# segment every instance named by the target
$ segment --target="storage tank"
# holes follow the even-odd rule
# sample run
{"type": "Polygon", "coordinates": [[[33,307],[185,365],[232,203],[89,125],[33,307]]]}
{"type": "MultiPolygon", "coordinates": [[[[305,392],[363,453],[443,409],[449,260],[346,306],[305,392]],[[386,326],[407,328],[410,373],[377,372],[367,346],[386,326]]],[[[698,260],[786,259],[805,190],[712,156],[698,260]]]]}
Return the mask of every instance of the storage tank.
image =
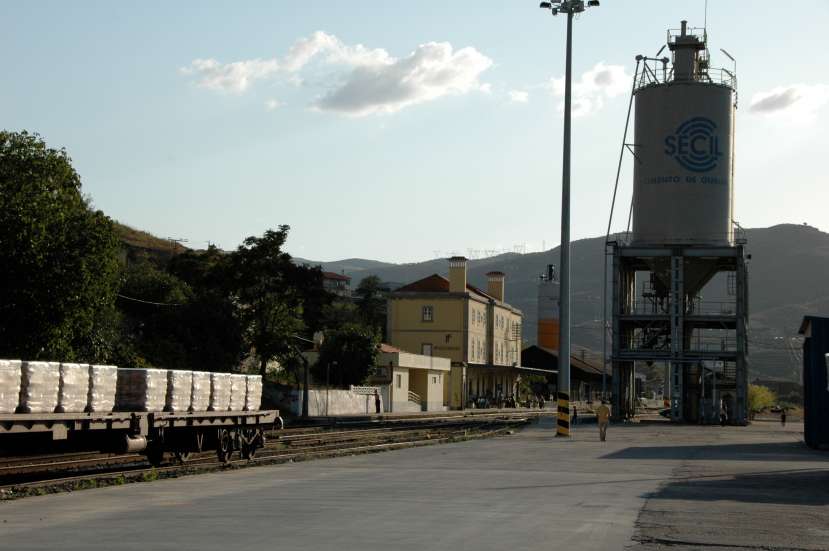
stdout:
{"type": "Polygon", "coordinates": [[[558,351],[560,345],[559,341],[560,335],[559,331],[560,323],[560,284],[554,267],[551,263],[546,269],[545,273],[541,275],[538,290],[538,315],[537,338],[539,346],[558,351]]]}
{"type": "Polygon", "coordinates": [[[666,58],[662,60],[663,68],[647,69],[638,75],[635,94],[634,153],[633,242],[637,244],[670,244],[729,245],[733,243],[733,158],[735,99],[735,78],[732,72],[725,70],[709,70],[706,37],[692,34],[683,20],[681,30],[675,34],[669,33],[668,45],[673,53],[673,67],[668,71],[666,58]]]}

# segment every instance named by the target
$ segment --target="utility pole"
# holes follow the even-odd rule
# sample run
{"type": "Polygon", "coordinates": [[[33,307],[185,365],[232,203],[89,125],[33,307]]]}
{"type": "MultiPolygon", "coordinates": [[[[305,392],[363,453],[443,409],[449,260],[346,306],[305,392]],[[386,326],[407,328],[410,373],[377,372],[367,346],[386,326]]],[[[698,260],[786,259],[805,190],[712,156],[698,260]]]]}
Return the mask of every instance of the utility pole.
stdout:
{"type": "MultiPolygon", "coordinates": [[[[541,2],[540,7],[544,9],[550,9],[554,16],[562,13],[567,15],[564,119],[562,178],[562,193],[560,267],[560,338],[558,362],[558,407],[556,436],[570,437],[570,325],[571,303],[570,280],[571,271],[570,264],[570,188],[571,134],[572,60],[572,27],[574,14],[584,12],[586,8],[584,0],[554,0],[550,2],[541,2]]],[[[588,7],[599,7],[599,0],[591,0],[586,3],[588,7]]]]}

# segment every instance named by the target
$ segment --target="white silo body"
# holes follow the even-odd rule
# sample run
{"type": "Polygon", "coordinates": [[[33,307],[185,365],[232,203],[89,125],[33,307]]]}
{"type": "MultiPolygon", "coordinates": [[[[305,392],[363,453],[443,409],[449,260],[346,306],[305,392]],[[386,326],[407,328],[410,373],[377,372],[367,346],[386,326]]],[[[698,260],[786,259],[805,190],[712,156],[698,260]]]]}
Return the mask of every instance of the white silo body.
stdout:
{"type": "Polygon", "coordinates": [[[733,243],[733,180],[734,90],[729,83],[721,84],[704,80],[698,76],[685,80],[674,79],[646,85],[635,91],[635,105],[633,242],[644,244],[679,244],[724,245],[733,243]]]}

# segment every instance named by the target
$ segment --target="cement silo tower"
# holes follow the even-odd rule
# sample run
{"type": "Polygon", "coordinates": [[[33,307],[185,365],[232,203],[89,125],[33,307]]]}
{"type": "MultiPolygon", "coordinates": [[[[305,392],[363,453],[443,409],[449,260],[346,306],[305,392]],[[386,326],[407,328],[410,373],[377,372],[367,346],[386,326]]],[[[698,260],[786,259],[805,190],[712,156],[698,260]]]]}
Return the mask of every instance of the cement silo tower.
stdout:
{"type": "Polygon", "coordinates": [[[734,188],[734,140],[736,100],[736,76],[733,70],[711,68],[706,29],[689,29],[683,20],[680,29],[668,31],[667,44],[673,59],[639,57],[633,90],[635,105],[633,152],[634,178],[632,212],[633,231],[609,239],[607,253],[613,255],[612,331],[613,399],[615,416],[623,418],[633,414],[636,404],[634,373],[636,366],[663,366],[673,421],[712,422],[725,414],[730,423],[745,423],[747,391],[746,359],[747,283],[745,240],[733,222],[734,188]]]}

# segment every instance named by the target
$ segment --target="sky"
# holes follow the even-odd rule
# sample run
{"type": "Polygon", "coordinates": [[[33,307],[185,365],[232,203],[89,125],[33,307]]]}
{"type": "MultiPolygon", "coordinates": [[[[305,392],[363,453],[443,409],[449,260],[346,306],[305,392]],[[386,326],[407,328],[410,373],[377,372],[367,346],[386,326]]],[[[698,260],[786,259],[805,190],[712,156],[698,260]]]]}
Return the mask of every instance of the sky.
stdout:
{"type": "MultiPolygon", "coordinates": [[[[185,239],[190,247],[234,248],[246,237],[286,223],[291,229],[287,250],[296,256],[322,261],[356,257],[408,263],[458,253],[474,257],[489,251],[550,249],[560,242],[562,98],[566,20],[539,9],[537,1],[504,0],[299,2],[54,2],[11,0],[0,3],[0,62],[5,71],[0,93],[0,128],[38,132],[50,146],[67,149],[94,205],[118,221],[163,237],[185,239]]],[[[736,130],[735,217],[745,228],[804,222],[826,231],[829,188],[825,170],[829,121],[829,74],[824,67],[829,1],[802,0],[795,11],[780,9],[780,1],[709,0],[707,19],[712,66],[732,67],[718,49],[724,48],[737,59],[739,90],[736,130]]],[[[704,0],[602,0],[601,6],[579,16],[574,25],[574,104],[572,182],[572,239],[605,234],[636,54],[654,55],[665,42],[665,31],[686,19],[696,28],[705,24],[704,0]]],[[[613,230],[624,230],[632,186],[630,155],[625,155],[613,230]]]]}

